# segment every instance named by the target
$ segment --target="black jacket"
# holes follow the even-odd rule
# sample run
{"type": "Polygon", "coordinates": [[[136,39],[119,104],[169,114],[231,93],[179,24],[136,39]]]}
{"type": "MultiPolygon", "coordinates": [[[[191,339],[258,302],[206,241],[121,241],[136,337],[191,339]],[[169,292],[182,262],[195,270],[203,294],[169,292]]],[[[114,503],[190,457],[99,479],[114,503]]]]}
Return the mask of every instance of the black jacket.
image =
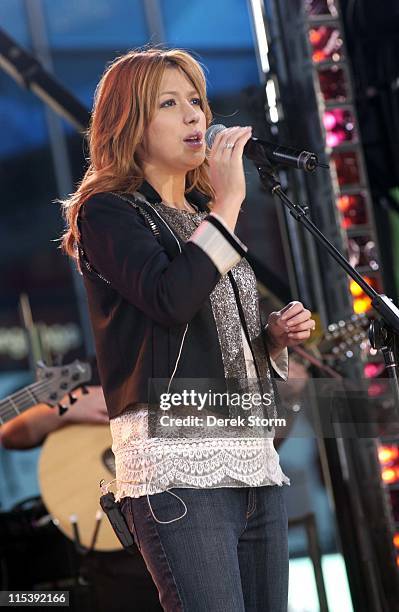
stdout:
{"type": "MultiPolygon", "coordinates": [[[[139,213],[128,203],[109,193],[100,193],[87,200],[82,208],[79,222],[82,246],[86,257],[95,272],[82,267],[96,347],[100,378],[110,417],[114,418],[136,403],[148,402],[148,380],[152,378],[170,378],[174,367],[185,327],[189,324],[175,378],[224,378],[224,370],[216,327],[212,312],[209,296],[221,276],[208,255],[194,243],[180,241],[181,254],[176,242],[160,222],[161,244],[154,236],[139,213]],[[162,245],[169,244],[168,253],[162,245]]],[[[139,189],[149,203],[162,200],[147,182],[139,189]]],[[[187,197],[202,210],[207,210],[203,195],[194,192],[187,197]]]]}

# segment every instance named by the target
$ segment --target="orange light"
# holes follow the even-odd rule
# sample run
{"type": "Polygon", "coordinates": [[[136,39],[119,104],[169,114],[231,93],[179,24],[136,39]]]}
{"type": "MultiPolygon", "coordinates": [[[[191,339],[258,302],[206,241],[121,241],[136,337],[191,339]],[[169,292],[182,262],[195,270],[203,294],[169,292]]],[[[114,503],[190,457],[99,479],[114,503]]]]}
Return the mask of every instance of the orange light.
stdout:
{"type": "Polygon", "coordinates": [[[397,468],[384,468],[382,471],[382,477],[383,481],[387,484],[392,484],[399,481],[399,469],[397,468]]]}
{"type": "Polygon", "coordinates": [[[368,311],[371,307],[371,300],[368,296],[364,296],[366,297],[358,298],[354,300],[353,309],[356,314],[360,314],[368,311]]]}
{"type": "Polygon", "coordinates": [[[315,63],[319,63],[326,59],[325,53],[322,51],[316,51],[312,53],[312,58],[314,62],[315,63]]]}
{"type": "Polygon", "coordinates": [[[399,456],[399,448],[396,446],[391,446],[385,445],[379,447],[378,454],[379,460],[381,464],[387,464],[398,460],[399,456]]]}
{"type": "Polygon", "coordinates": [[[322,39],[324,34],[323,30],[320,28],[318,29],[310,29],[309,32],[309,39],[312,45],[317,45],[322,39]]]}
{"type": "Polygon", "coordinates": [[[393,542],[395,547],[398,548],[399,548],[399,533],[397,533],[394,535],[393,542]]]}
{"type": "Polygon", "coordinates": [[[338,197],[337,204],[338,208],[343,212],[347,211],[350,206],[352,203],[352,199],[351,197],[347,195],[343,195],[343,196],[338,197]]]}

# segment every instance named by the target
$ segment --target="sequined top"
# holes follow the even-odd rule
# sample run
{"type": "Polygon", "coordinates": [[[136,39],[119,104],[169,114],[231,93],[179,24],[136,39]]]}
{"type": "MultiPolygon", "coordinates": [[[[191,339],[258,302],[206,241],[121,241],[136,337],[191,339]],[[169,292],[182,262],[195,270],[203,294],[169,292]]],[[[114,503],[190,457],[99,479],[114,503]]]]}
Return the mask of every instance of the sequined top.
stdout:
{"type": "MultiPolygon", "coordinates": [[[[133,411],[125,413],[111,420],[111,429],[116,466],[117,500],[127,496],[135,497],[162,492],[172,487],[207,488],[276,485],[289,484],[289,480],[282,472],[272,437],[220,437],[188,439],[148,437],[148,408],[143,403],[133,411]]],[[[231,270],[238,288],[252,347],[252,353],[243,331],[232,285],[227,275],[222,276],[209,296],[217,329],[224,369],[226,378],[257,378],[257,373],[253,357],[255,356],[258,372],[262,378],[270,378],[261,335],[261,326],[255,275],[245,259],[241,259],[231,270]]],[[[156,203],[157,210],[181,239],[187,241],[206,216],[207,212],[191,212],[174,208],[162,203],[156,203]]],[[[285,353],[280,361],[273,364],[278,371],[286,369],[287,361],[285,353]]]]}

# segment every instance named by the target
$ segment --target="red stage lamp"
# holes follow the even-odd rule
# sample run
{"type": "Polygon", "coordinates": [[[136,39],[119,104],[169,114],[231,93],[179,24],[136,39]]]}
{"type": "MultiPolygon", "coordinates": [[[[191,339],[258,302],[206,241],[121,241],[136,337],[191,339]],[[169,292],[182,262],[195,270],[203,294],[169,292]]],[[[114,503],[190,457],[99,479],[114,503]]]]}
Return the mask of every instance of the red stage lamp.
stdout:
{"type": "Polygon", "coordinates": [[[364,369],[363,370],[365,378],[374,378],[379,376],[384,371],[385,367],[384,363],[379,363],[369,362],[364,365],[364,369]]]}
{"type": "Polygon", "coordinates": [[[358,194],[342,195],[337,199],[337,205],[343,216],[341,224],[343,228],[347,230],[354,226],[367,224],[368,219],[367,216],[365,196],[361,193],[358,194]]]}
{"type": "Polygon", "coordinates": [[[341,49],[343,43],[340,30],[337,27],[321,25],[313,27],[309,31],[309,39],[312,49],[312,58],[314,63],[320,63],[324,61],[340,61],[342,58],[342,53],[341,49]]]}

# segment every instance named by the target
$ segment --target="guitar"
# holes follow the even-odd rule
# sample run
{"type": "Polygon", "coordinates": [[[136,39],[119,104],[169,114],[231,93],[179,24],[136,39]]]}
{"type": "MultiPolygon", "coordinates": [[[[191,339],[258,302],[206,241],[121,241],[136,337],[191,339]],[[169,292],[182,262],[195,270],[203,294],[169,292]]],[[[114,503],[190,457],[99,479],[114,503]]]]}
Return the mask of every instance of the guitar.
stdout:
{"type": "Polygon", "coordinates": [[[56,367],[48,367],[41,363],[38,364],[37,381],[18,391],[13,394],[8,396],[0,401],[0,425],[5,423],[33,406],[40,403],[44,403],[54,407],[58,405],[61,414],[68,409],[60,403],[63,397],[68,393],[70,404],[72,404],[77,400],[71,394],[73,390],[84,386],[91,378],[91,368],[89,364],[76,360],[70,364],[56,367]]]}
{"type": "Polygon", "coordinates": [[[87,549],[102,551],[110,551],[120,549],[121,545],[112,528],[107,517],[102,514],[96,539],[93,544],[93,537],[96,527],[96,514],[100,510],[99,499],[100,492],[99,483],[101,479],[108,481],[115,476],[115,460],[111,449],[112,441],[109,425],[73,424],[54,432],[48,436],[43,446],[39,461],[39,484],[43,500],[56,525],[71,540],[75,539],[74,520],[78,526],[80,544],[87,549]]]}

